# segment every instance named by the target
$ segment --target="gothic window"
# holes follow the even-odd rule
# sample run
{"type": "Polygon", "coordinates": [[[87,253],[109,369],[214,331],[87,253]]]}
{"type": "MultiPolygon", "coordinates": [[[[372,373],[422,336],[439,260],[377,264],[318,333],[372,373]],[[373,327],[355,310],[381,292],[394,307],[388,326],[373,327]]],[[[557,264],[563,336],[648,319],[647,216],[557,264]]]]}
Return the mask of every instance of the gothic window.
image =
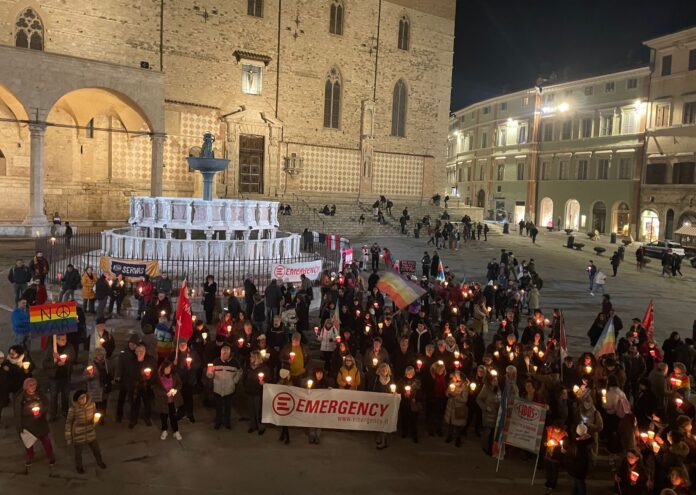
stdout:
{"type": "Polygon", "coordinates": [[[398,48],[404,50],[409,50],[410,40],[410,20],[405,16],[400,19],[399,24],[398,48]]]}
{"type": "Polygon", "coordinates": [[[27,8],[21,13],[16,22],[15,29],[15,47],[28,48],[36,50],[44,50],[44,29],[42,21],[33,8],[27,8]]]}
{"type": "Polygon", "coordinates": [[[343,35],[343,28],[344,6],[342,0],[333,0],[331,4],[330,11],[330,34],[343,35]]]}
{"type": "Polygon", "coordinates": [[[399,80],[395,86],[393,96],[392,119],[392,130],[391,132],[392,136],[405,137],[405,128],[407,104],[407,89],[403,80],[399,80]]]}
{"type": "Polygon", "coordinates": [[[259,17],[263,17],[263,0],[248,0],[248,8],[247,12],[249,16],[259,17]]]}
{"type": "Polygon", "coordinates": [[[339,125],[341,105],[341,77],[338,69],[334,67],[328,72],[325,84],[324,120],[324,127],[329,128],[338,129],[339,125]]]}

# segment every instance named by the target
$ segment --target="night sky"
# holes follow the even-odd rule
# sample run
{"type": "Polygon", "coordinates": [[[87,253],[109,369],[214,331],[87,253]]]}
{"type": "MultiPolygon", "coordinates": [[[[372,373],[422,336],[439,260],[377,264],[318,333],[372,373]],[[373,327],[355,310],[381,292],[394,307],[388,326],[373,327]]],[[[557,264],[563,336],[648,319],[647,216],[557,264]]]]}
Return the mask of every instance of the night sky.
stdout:
{"type": "Polygon", "coordinates": [[[696,0],[458,0],[451,109],[454,111],[480,100],[533,86],[537,76],[547,77],[555,71],[559,82],[645,65],[649,60],[649,50],[641,43],[651,38],[696,25],[696,0]]]}

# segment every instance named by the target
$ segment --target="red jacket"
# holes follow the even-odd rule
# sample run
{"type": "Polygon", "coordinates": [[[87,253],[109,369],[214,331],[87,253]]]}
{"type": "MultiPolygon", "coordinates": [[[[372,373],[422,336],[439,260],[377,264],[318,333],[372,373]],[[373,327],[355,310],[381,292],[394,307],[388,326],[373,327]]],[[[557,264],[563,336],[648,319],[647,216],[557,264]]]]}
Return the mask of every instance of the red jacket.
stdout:
{"type": "Polygon", "coordinates": [[[143,280],[137,284],[136,290],[139,297],[142,297],[145,302],[148,303],[152,300],[154,289],[152,282],[143,280]]]}

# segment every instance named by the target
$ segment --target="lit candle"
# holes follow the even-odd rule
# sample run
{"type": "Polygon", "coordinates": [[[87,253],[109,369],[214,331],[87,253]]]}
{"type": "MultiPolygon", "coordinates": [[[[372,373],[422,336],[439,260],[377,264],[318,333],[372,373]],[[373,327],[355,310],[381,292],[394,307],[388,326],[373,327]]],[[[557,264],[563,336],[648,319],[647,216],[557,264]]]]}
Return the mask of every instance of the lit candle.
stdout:
{"type": "Polygon", "coordinates": [[[143,372],[147,378],[149,378],[152,370],[148,367],[146,368],[144,368],[143,372]]]}
{"type": "Polygon", "coordinates": [[[503,327],[504,329],[507,325],[507,320],[504,320],[501,324],[503,327]]]}
{"type": "Polygon", "coordinates": [[[469,387],[472,392],[476,390],[477,386],[476,382],[471,382],[469,386],[469,387]]]}
{"type": "Polygon", "coordinates": [[[490,370],[490,372],[491,376],[496,377],[498,374],[497,370],[494,369],[490,370]]]}
{"type": "Polygon", "coordinates": [[[194,322],[194,324],[197,318],[198,317],[194,314],[193,316],[192,314],[192,322],[194,322]]]}
{"type": "Polygon", "coordinates": [[[377,366],[379,362],[378,357],[377,359],[376,357],[372,359],[372,364],[375,368],[377,366]]]}
{"type": "Polygon", "coordinates": [[[683,405],[683,400],[680,398],[676,398],[675,401],[675,403],[678,409],[679,408],[683,405]]]}
{"type": "Polygon", "coordinates": [[[231,325],[227,325],[226,330],[228,334],[230,334],[232,329],[231,325]]]}
{"type": "Polygon", "coordinates": [[[514,360],[515,356],[516,355],[512,352],[510,352],[508,356],[509,356],[509,360],[512,361],[514,360]]]}
{"type": "Polygon", "coordinates": [[[165,310],[161,310],[163,311],[160,311],[160,316],[163,317],[166,315],[166,311],[165,310]]]}
{"type": "Polygon", "coordinates": [[[86,368],[86,370],[90,376],[93,375],[94,369],[93,365],[88,365],[86,368]]]}
{"type": "Polygon", "coordinates": [[[645,443],[648,443],[649,439],[649,437],[647,433],[645,432],[641,432],[640,435],[641,440],[645,443]]]}
{"type": "Polygon", "coordinates": [[[538,357],[541,358],[545,357],[544,356],[544,352],[543,351],[539,351],[538,353],[538,357]]]}
{"type": "Polygon", "coordinates": [[[631,471],[630,476],[631,481],[635,483],[639,478],[639,473],[635,471],[631,471]]]}
{"type": "Polygon", "coordinates": [[[295,352],[290,352],[289,356],[291,361],[294,361],[296,355],[295,352]]]}
{"type": "Polygon", "coordinates": [[[444,366],[444,361],[442,360],[438,360],[437,363],[442,366],[444,366]]]}
{"type": "Polygon", "coordinates": [[[539,351],[539,350],[538,346],[534,346],[533,348],[533,352],[536,353],[540,352],[539,351]]]}
{"type": "Polygon", "coordinates": [[[193,360],[191,356],[187,356],[185,360],[186,364],[187,367],[190,368],[193,360]]]}
{"type": "Polygon", "coordinates": [[[676,378],[675,381],[675,385],[678,389],[679,388],[682,386],[682,380],[678,378],[676,378]]]}
{"type": "Polygon", "coordinates": [[[307,381],[307,388],[310,389],[312,388],[313,384],[313,379],[312,381],[311,379],[307,381]]]}
{"type": "Polygon", "coordinates": [[[108,280],[108,285],[111,287],[113,283],[113,282],[112,280],[108,280]]]}
{"type": "Polygon", "coordinates": [[[207,340],[208,334],[207,332],[202,332],[202,337],[204,341],[207,340]]]}
{"type": "Polygon", "coordinates": [[[544,319],[544,324],[548,326],[550,324],[550,320],[548,319],[544,319]]]}
{"type": "Polygon", "coordinates": [[[460,361],[456,360],[454,362],[454,367],[457,369],[459,369],[461,365],[460,361]]]}
{"type": "Polygon", "coordinates": [[[23,369],[25,370],[29,370],[30,366],[31,363],[28,361],[24,361],[22,364],[23,369]]]}
{"type": "Polygon", "coordinates": [[[383,327],[383,323],[381,322],[378,323],[378,328],[381,330],[383,327]]]}
{"type": "Polygon", "coordinates": [[[457,349],[456,351],[455,349],[454,354],[455,359],[459,359],[460,355],[460,353],[457,349]]]}
{"type": "Polygon", "coordinates": [[[244,339],[240,337],[237,341],[238,345],[238,347],[240,347],[241,348],[244,344],[244,339]]]}
{"type": "Polygon", "coordinates": [[[418,359],[416,362],[416,364],[419,371],[421,369],[423,364],[422,360],[418,359]]]}
{"type": "Polygon", "coordinates": [[[337,336],[336,337],[336,341],[337,343],[341,343],[341,336],[339,335],[337,336]]]}
{"type": "Polygon", "coordinates": [[[122,280],[120,281],[119,282],[119,286],[123,287],[124,285],[124,281],[122,280]]]}
{"type": "Polygon", "coordinates": [[[496,359],[500,357],[500,355],[499,351],[494,351],[494,353],[493,354],[496,359]]]}
{"type": "Polygon", "coordinates": [[[575,394],[579,394],[578,393],[580,389],[581,388],[577,385],[574,385],[572,390],[575,394]]]}
{"type": "Polygon", "coordinates": [[[653,349],[652,349],[649,351],[651,356],[654,357],[656,355],[656,351],[653,349]]]}
{"type": "Polygon", "coordinates": [[[62,364],[66,363],[67,359],[68,356],[65,354],[61,354],[59,357],[60,360],[62,364]]]}
{"type": "Polygon", "coordinates": [[[391,384],[390,387],[391,392],[394,393],[395,393],[397,388],[395,384],[391,384]]]}
{"type": "Polygon", "coordinates": [[[452,312],[453,314],[457,314],[458,310],[458,309],[456,306],[452,308],[452,312]]]}
{"type": "Polygon", "coordinates": [[[456,387],[457,386],[453,383],[450,383],[449,388],[450,392],[454,392],[456,387]]]}
{"type": "Polygon", "coordinates": [[[143,289],[144,288],[140,287],[138,289],[139,294],[142,295],[143,291],[143,289]]]}
{"type": "Polygon", "coordinates": [[[660,449],[660,445],[656,442],[653,441],[651,445],[654,453],[657,454],[659,453],[660,449]]]}
{"type": "Polygon", "coordinates": [[[378,302],[375,302],[373,305],[376,310],[379,306],[378,302]]]}
{"type": "Polygon", "coordinates": [[[258,376],[258,380],[260,384],[263,384],[264,380],[264,376],[265,376],[263,372],[259,372],[257,376],[258,376]]]}
{"type": "Polygon", "coordinates": [[[592,370],[592,367],[588,365],[589,366],[585,366],[585,370],[586,374],[591,374],[592,370]]]}
{"type": "Polygon", "coordinates": [[[41,410],[39,406],[37,405],[38,406],[33,406],[31,409],[32,413],[35,417],[40,415],[41,410]]]}
{"type": "Polygon", "coordinates": [[[347,385],[349,385],[350,386],[352,382],[352,377],[350,376],[346,376],[345,380],[346,380],[347,385]]]}
{"type": "Polygon", "coordinates": [[[647,433],[649,439],[652,440],[655,438],[655,431],[651,430],[650,429],[647,433]]]}
{"type": "Polygon", "coordinates": [[[556,445],[556,441],[552,438],[548,440],[547,445],[548,448],[553,449],[556,445]]]}
{"type": "Polygon", "coordinates": [[[365,332],[367,335],[370,331],[370,327],[371,326],[367,325],[365,327],[365,332]]]}
{"type": "Polygon", "coordinates": [[[99,342],[100,346],[103,346],[105,343],[106,342],[104,338],[103,337],[99,339],[99,342]]]}
{"type": "Polygon", "coordinates": [[[100,420],[102,416],[103,415],[99,412],[95,412],[93,418],[93,420],[95,424],[99,423],[100,420]]]}
{"type": "Polygon", "coordinates": [[[359,317],[361,313],[360,310],[356,310],[356,317],[359,317]]]}
{"type": "Polygon", "coordinates": [[[261,357],[264,359],[266,358],[267,353],[266,349],[261,349],[260,352],[261,357]]]}
{"type": "Polygon", "coordinates": [[[538,369],[538,366],[536,365],[533,366],[533,371],[536,373],[538,369]]]}

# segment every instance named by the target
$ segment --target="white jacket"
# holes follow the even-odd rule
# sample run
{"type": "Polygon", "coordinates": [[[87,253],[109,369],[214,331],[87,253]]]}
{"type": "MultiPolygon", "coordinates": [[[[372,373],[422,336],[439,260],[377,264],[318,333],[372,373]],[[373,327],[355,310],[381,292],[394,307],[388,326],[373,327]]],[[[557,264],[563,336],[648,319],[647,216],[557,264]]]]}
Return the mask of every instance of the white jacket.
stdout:
{"type": "Polygon", "coordinates": [[[321,332],[318,337],[320,341],[320,350],[323,352],[332,352],[337,348],[336,339],[339,335],[338,330],[334,327],[327,330],[325,327],[322,327],[321,332]]]}
{"type": "Polygon", "coordinates": [[[606,275],[602,272],[598,271],[594,279],[594,284],[603,285],[606,283],[606,279],[607,279],[606,275]]]}

